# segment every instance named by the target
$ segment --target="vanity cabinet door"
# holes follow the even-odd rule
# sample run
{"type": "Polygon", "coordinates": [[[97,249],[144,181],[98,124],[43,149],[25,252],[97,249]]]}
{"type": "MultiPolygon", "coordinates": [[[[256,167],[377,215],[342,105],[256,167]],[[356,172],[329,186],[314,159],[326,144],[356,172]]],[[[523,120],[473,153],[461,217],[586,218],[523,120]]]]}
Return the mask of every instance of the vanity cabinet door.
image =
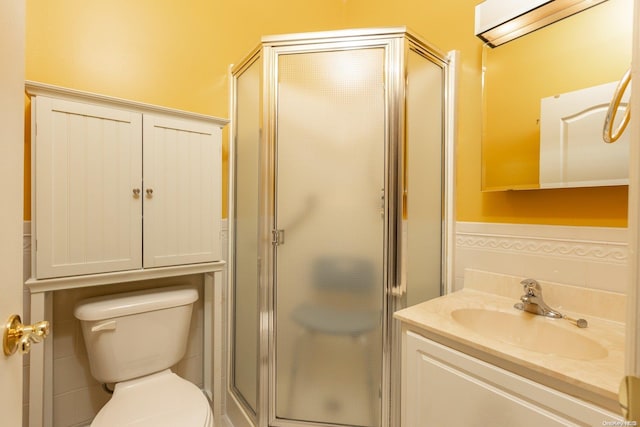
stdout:
{"type": "Polygon", "coordinates": [[[38,278],[48,278],[141,268],[142,216],[142,197],[136,194],[142,183],[142,117],[140,113],[59,99],[37,96],[32,99],[32,115],[34,139],[33,168],[34,193],[32,197],[34,215],[33,222],[35,261],[34,275],[38,278]]]}
{"type": "Polygon", "coordinates": [[[465,426],[519,427],[604,425],[608,422],[622,421],[621,417],[594,405],[527,379],[427,339],[409,330],[403,334],[402,400],[402,427],[413,427],[454,425],[465,426]]]}
{"type": "Polygon", "coordinates": [[[143,264],[144,268],[215,261],[221,259],[220,236],[221,198],[221,127],[195,120],[182,119],[156,114],[144,114],[144,160],[144,249],[143,264]]]}

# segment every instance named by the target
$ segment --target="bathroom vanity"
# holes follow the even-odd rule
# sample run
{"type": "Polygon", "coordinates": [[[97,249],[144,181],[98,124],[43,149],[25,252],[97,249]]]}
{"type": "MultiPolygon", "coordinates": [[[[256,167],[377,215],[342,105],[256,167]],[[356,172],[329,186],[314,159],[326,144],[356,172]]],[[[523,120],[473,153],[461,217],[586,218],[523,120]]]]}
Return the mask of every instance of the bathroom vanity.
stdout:
{"type": "Polygon", "coordinates": [[[402,426],[438,425],[555,426],[602,425],[606,422],[622,421],[617,401],[618,384],[624,373],[624,325],[621,320],[624,310],[605,319],[606,311],[601,307],[616,308],[624,307],[624,297],[613,293],[580,289],[559,285],[543,284],[548,296],[565,315],[588,318],[589,326],[583,329],[564,319],[549,319],[512,308],[522,291],[517,279],[501,275],[497,284],[481,280],[462,290],[397,312],[394,316],[402,322],[402,426]],[[581,298],[583,310],[576,312],[557,302],[572,291],[592,293],[581,298]]]}

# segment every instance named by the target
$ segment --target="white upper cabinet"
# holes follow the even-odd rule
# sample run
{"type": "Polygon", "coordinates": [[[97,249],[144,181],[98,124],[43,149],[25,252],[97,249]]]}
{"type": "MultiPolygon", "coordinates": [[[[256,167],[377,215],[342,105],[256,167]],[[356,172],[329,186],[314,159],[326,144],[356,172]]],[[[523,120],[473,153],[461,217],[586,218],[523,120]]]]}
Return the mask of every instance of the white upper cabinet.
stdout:
{"type": "Polygon", "coordinates": [[[221,128],[226,124],[225,120],[42,85],[26,85],[32,97],[32,206],[33,276],[37,279],[93,274],[158,267],[212,262],[220,260],[221,179],[221,128]]]}
{"type": "Polygon", "coordinates": [[[180,120],[148,113],[144,118],[144,231],[145,241],[143,267],[153,267],[213,261],[221,259],[219,242],[221,202],[221,129],[216,126],[191,120],[180,120]]]}
{"type": "Polygon", "coordinates": [[[34,158],[35,195],[34,222],[36,237],[36,277],[56,277],[140,268],[142,249],[142,199],[133,192],[142,185],[142,114],[128,111],[45,97],[35,97],[32,102],[36,127],[34,158]]]}

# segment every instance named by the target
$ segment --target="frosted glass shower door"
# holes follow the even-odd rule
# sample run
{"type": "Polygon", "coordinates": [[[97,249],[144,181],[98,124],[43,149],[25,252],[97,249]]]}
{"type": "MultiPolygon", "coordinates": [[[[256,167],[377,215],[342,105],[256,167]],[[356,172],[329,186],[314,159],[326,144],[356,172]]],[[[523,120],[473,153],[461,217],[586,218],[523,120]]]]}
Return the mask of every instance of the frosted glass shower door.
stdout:
{"type": "Polygon", "coordinates": [[[259,190],[260,122],[260,98],[262,61],[258,59],[236,76],[236,105],[234,129],[235,154],[233,159],[234,163],[233,226],[234,249],[231,276],[233,284],[232,335],[233,354],[231,379],[234,387],[253,413],[257,413],[258,391],[258,357],[259,327],[258,310],[259,272],[258,265],[260,253],[259,243],[259,205],[261,198],[259,190]]]}
{"type": "Polygon", "coordinates": [[[384,252],[385,118],[384,66],[385,52],[383,48],[359,49],[280,54],[277,61],[276,180],[276,228],[283,231],[276,247],[275,296],[275,417],[323,423],[368,426],[380,426],[380,392],[382,373],[382,328],[384,252]]]}
{"type": "Polygon", "coordinates": [[[407,56],[406,83],[406,135],[405,144],[403,200],[403,247],[406,259],[404,267],[407,286],[405,306],[411,306],[437,297],[442,294],[443,208],[443,124],[444,120],[443,107],[444,72],[442,67],[424,55],[411,49],[407,56]]]}

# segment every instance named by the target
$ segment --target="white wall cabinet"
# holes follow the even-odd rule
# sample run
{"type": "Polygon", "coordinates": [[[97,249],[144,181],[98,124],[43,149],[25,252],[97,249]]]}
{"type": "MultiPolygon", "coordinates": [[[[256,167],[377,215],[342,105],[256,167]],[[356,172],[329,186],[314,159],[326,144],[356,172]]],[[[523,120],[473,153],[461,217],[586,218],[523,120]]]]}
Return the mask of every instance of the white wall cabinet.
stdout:
{"type": "Polygon", "coordinates": [[[221,128],[226,124],[225,120],[37,84],[26,86],[32,97],[32,202],[33,212],[32,233],[34,241],[33,278],[41,279],[220,261],[221,177],[221,128]]]}
{"type": "Polygon", "coordinates": [[[144,268],[214,261],[221,259],[219,238],[220,234],[221,188],[221,127],[192,120],[178,120],[171,117],[149,114],[144,116],[143,134],[144,196],[144,251],[143,264],[144,268]]]}
{"type": "Polygon", "coordinates": [[[599,426],[612,421],[622,421],[621,417],[597,406],[537,383],[435,342],[406,329],[403,335],[402,399],[402,427],[424,427],[450,425],[491,427],[599,426]]]}
{"type": "Polygon", "coordinates": [[[95,273],[140,268],[142,252],[142,200],[133,193],[134,188],[142,188],[142,113],[41,96],[32,97],[33,157],[32,169],[34,186],[35,267],[35,277],[44,278],[95,273]]]}

